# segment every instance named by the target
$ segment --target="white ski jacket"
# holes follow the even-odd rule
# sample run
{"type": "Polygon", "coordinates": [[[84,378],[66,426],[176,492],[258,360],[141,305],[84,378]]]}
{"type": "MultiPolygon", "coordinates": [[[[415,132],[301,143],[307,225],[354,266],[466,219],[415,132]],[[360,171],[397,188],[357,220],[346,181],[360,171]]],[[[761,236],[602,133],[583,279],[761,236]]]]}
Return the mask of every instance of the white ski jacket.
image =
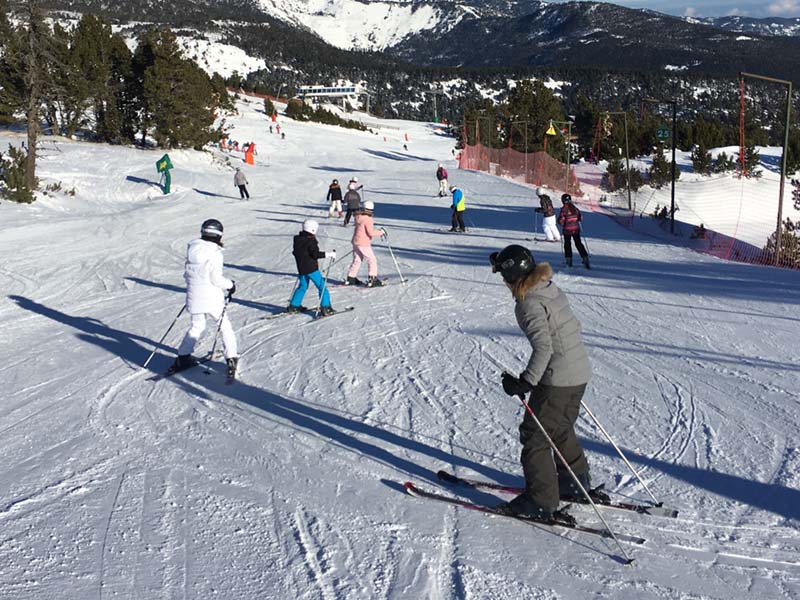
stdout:
{"type": "Polygon", "coordinates": [[[225,292],[233,286],[233,282],[223,276],[223,253],[221,247],[216,243],[197,238],[188,244],[184,275],[187,286],[186,304],[188,311],[192,314],[208,313],[218,318],[224,308],[225,292]]]}

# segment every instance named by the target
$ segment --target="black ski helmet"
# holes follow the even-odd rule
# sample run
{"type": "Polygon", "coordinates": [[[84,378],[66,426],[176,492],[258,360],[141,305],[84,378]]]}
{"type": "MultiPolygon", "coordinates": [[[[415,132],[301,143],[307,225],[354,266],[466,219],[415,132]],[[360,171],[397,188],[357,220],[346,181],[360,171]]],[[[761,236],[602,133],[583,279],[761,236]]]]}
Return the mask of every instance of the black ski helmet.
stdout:
{"type": "Polygon", "coordinates": [[[536,264],[531,252],[526,248],[522,246],[514,244],[508,246],[499,252],[491,253],[490,258],[493,272],[499,272],[506,282],[512,284],[514,283],[529,273],[534,270],[536,264]]]}
{"type": "Polygon", "coordinates": [[[221,222],[215,219],[208,219],[202,223],[201,228],[201,236],[213,238],[221,238],[223,234],[223,226],[221,222]]]}
{"type": "Polygon", "coordinates": [[[565,193],[561,196],[561,200],[563,204],[570,204],[572,203],[572,199],[570,194],[566,193],[565,193]]]}

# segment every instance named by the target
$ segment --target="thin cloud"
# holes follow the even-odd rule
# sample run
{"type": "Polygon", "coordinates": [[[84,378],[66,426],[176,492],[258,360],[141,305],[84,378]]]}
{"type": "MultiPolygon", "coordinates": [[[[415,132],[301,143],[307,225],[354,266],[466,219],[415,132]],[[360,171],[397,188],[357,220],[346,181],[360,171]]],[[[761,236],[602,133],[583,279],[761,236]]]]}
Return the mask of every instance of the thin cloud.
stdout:
{"type": "Polygon", "coordinates": [[[795,16],[800,15],[800,1],[796,0],[776,0],[769,5],[767,10],[770,15],[779,16],[795,16]]]}

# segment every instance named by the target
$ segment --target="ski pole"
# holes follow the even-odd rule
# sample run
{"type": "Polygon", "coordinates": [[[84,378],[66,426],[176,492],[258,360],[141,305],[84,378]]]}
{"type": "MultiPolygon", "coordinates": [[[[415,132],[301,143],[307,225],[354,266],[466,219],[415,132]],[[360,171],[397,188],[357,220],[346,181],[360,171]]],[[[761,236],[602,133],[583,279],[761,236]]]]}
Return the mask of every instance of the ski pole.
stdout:
{"type": "MultiPolygon", "coordinates": [[[[213,359],[216,349],[217,342],[223,321],[226,315],[226,313],[231,297],[232,296],[228,295],[225,300],[225,302],[222,313],[219,320],[215,333],[211,351],[208,357],[209,363],[213,359]]],[[[205,374],[210,374],[212,370],[208,367],[206,367],[205,374]]]]}
{"type": "Polygon", "coordinates": [[[156,345],[151,353],[143,365],[143,368],[146,368],[152,359],[156,352],[158,348],[163,342],[179,318],[183,313],[187,306],[184,304],[181,309],[168,328],[164,334],[156,345]]]}
{"type": "Polygon", "coordinates": [[[397,271],[400,278],[401,283],[405,284],[405,281],[400,270],[399,265],[394,254],[391,246],[388,241],[388,235],[384,229],[382,229],[387,246],[397,271]]]}
{"type": "Polygon", "coordinates": [[[657,507],[663,506],[663,502],[659,502],[635,469],[602,425],[583,400],[581,400],[581,405],[599,429],[614,448],[631,471],[638,481],[641,483],[645,490],[650,496],[657,507]]]}
{"type": "Polygon", "coordinates": [[[337,259],[337,260],[333,262],[334,266],[336,264],[345,258],[353,254],[353,250],[350,251],[344,255],[338,258],[337,259]]]}
{"type": "Polygon", "coordinates": [[[516,396],[533,419],[537,426],[548,442],[553,451],[558,457],[573,479],[576,484],[593,508],[608,532],[615,542],[626,560],[626,564],[631,564],[634,560],[628,556],[616,535],[610,527],[600,511],[567,462],[533,411],[525,400],[523,396],[516,396]]]}
{"type": "Polygon", "coordinates": [[[319,296],[319,301],[317,306],[315,310],[314,317],[317,318],[321,308],[322,299],[326,290],[327,282],[329,273],[334,261],[330,260],[325,272],[322,289],[320,289],[319,296]]]}

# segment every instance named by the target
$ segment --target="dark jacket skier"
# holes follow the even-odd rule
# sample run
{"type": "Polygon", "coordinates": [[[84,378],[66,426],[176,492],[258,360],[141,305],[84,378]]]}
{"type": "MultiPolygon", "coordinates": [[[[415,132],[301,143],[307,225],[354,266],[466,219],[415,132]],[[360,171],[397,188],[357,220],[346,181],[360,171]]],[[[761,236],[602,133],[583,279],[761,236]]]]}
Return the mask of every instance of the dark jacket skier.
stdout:
{"type": "Polygon", "coordinates": [[[565,193],[562,196],[562,207],[559,214],[558,221],[562,228],[564,243],[564,254],[566,263],[568,267],[572,267],[572,241],[574,240],[576,248],[586,269],[591,269],[590,265],[588,253],[581,239],[581,222],[582,218],[580,210],[572,203],[571,195],[565,193]]]}
{"type": "Polygon", "coordinates": [[[351,182],[348,187],[348,190],[344,197],[344,201],[347,205],[347,210],[343,224],[346,226],[355,212],[361,207],[361,197],[357,191],[355,183],[351,182]]]}

